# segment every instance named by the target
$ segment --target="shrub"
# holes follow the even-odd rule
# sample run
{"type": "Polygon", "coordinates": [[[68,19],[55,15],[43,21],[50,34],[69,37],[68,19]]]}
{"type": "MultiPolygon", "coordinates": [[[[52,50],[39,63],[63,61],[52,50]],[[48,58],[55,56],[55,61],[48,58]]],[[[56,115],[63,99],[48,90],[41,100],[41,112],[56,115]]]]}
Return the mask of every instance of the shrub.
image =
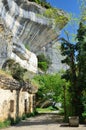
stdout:
{"type": "Polygon", "coordinates": [[[15,119],[10,117],[9,119],[11,123],[11,125],[15,125],[17,124],[22,120],[20,119],[22,118],[18,117],[15,119]]]}
{"type": "Polygon", "coordinates": [[[27,113],[26,116],[27,118],[32,117],[33,117],[39,113],[36,111],[35,111],[31,113],[27,113]]]}
{"type": "Polygon", "coordinates": [[[49,58],[46,58],[44,54],[41,54],[37,56],[38,58],[38,67],[44,71],[46,71],[48,69],[50,62],[49,58]]]}
{"type": "Polygon", "coordinates": [[[4,122],[0,122],[0,128],[4,128],[10,126],[11,125],[11,121],[8,119],[7,118],[4,122]]]}
{"type": "Polygon", "coordinates": [[[22,116],[22,120],[25,120],[27,116],[28,115],[24,114],[22,116]]]}
{"type": "Polygon", "coordinates": [[[45,62],[38,62],[38,67],[40,68],[44,71],[46,71],[48,68],[48,64],[45,62]]]}

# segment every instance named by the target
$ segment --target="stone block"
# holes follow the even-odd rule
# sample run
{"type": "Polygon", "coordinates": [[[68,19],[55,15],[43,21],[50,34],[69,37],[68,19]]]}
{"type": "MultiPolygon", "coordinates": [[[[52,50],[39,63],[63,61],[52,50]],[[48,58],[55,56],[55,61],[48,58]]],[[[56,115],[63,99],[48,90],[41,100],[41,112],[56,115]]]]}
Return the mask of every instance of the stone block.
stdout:
{"type": "Polygon", "coordinates": [[[73,116],[69,117],[69,126],[74,127],[78,127],[79,125],[79,117],[77,116],[73,116]]]}

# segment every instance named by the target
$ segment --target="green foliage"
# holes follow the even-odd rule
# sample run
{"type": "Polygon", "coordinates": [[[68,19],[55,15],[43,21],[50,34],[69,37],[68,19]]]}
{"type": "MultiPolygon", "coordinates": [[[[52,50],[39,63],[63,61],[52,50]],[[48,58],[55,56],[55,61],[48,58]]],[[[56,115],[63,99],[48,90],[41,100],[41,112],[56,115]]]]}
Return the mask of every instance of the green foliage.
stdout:
{"type": "Polygon", "coordinates": [[[77,44],[77,53],[78,51],[77,59],[78,73],[78,84],[77,82],[79,89],[79,93],[81,93],[81,96],[79,96],[81,100],[80,99],[82,107],[81,108],[80,112],[86,112],[86,104],[83,99],[85,99],[86,98],[84,94],[83,95],[83,90],[85,93],[86,89],[86,25],[84,23],[80,23],[77,36],[78,41],[77,44]]]}
{"type": "Polygon", "coordinates": [[[44,7],[48,9],[48,8],[52,8],[51,7],[50,3],[46,2],[46,0],[30,0],[28,1],[35,2],[38,4],[39,4],[44,7]]]}
{"type": "Polygon", "coordinates": [[[22,119],[22,117],[16,117],[16,119],[15,119],[11,117],[9,117],[9,119],[11,123],[11,125],[15,125],[19,123],[22,119]]]}
{"type": "Polygon", "coordinates": [[[47,113],[57,110],[51,106],[50,106],[46,108],[36,108],[36,111],[39,113],[46,113],[47,111],[47,113]]]}
{"type": "Polygon", "coordinates": [[[37,83],[38,81],[39,87],[39,89],[37,95],[37,102],[38,100],[41,101],[50,100],[58,102],[56,101],[59,101],[61,98],[61,94],[62,88],[65,83],[65,81],[61,79],[61,75],[59,74],[53,74],[51,75],[47,74],[45,75],[39,75],[34,77],[34,81],[35,79],[37,83]]]}
{"type": "Polygon", "coordinates": [[[79,84],[78,84],[81,89],[81,90],[86,89],[86,25],[85,25],[82,23],[81,22],[78,30],[77,39],[78,39],[77,46],[77,53],[78,51],[77,59],[78,65],[77,63],[78,67],[78,76],[79,84]]]}
{"type": "Polygon", "coordinates": [[[22,116],[22,120],[25,120],[27,118],[26,114],[23,114],[22,116]]]}
{"type": "Polygon", "coordinates": [[[27,118],[36,116],[38,113],[39,112],[35,111],[31,113],[27,113],[26,116],[27,118]]]}
{"type": "Polygon", "coordinates": [[[69,19],[68,17],[63,14],[61,14],[59,10],[56,8],[50,8],[46,10],[44,14],[44,16],[45,16],[54,20],[55,25],[59,27],[61,29],[64,27],[69,19]]]}
{"type": "Polygon", "coordinates": [[[4,128],[10,126],[11,122],[11,121],[7,119],[3,122],[0,122],[0,128],[4,128]]]}
{"type": "Polygon", "coordinates": [[[19,81],[20,82],[24,81],[23,80],[24,74],[27,70],[20,66],[18,62],[17,64],[14,60],[8,60],[5,64],[4,66],[4,70],[8,71],[9,70],[13,78],[19,81]]]}
{"type": "Polygon", "coordinates": [[[41,54],[37,56],[38,58],[38,66],[41,70],[46,71],[48,68],[50,64],[50,62],[49,58],[46,58],[44,54],[41,54]]]}
{"type": "Polygon", "coordinates": [[[81,16],[81,20],[85,22],[86,20],[86,0],[78,0],[80,4],[80,10],[81,16]]]}
{"type": "Polygon", "coordinates": [[[11,71],[11,73],[14,79],[19,80],[17,81],[22,81],[23,79],[24,74],[26,71],[26,69],[24,69],[17,63],[16,63],[12,66],[11,71]]]}
{"type": "Polygon", "coordinates": [[[69,90],[68,90],[70,94],[71,100],[70,99],[71,103],[70,105],[72,108],[72,115],[77,115],[81,117],[79,118],[82,118],[83,106],[82,97],[83,99],[83,94],[82,94],[84,90],[85,89],[86,89],[86,61],[86,39],[85,41],[86,37],[86,26],[82,23],[80,23],[77,35],[77,40],[79,41],[75,44],[70,43],[68,39],[68,41],[63,38],[62,37],[62,42],[61,47],[62,55],[66,56],[65,57],[65,58],[62,62],[62,63],[66,63],[69,67],[69,68],[62,77],[66,79],[66,80],[70,82],[69,90]]]}
{"type": "Polygon", "coordinates": [[[48,69],[48,65],[47,62],[38,62],[38,67],[40,68],[44,71],[46,71],[48,69]]]}
{"type": "Polygon", "coordinates": [[[60,30],[61,29],[66,25],[66,24],[69,20],[69,16],[68,16],[64,14],[63,15],[63,11],[61,14],[61,10],[56,9],[58,8],[54,8],[49,4],[51,3],[47,3],[46,0],[30,0],[28,1],[36,2],[36,3],[41,5],[42,6],[46,8],[46,10],[42,16],[38,14],[37,15],[41,17],[45,16],[45,17],[53,19],[52,20],[53,23],[54,21],[55,26],[58,26],[60,30]]]}
{"type": "Polygon", "coordinates": [[[25,44],[25,48],[28,50],[30,50],[30,46],[27,44],[25,44]]]}
{"type": "Polygon", "coordinates": [[[86,119],[86,111],[82,113],[82,117],[83,117],[85,121],[86,119]]]}

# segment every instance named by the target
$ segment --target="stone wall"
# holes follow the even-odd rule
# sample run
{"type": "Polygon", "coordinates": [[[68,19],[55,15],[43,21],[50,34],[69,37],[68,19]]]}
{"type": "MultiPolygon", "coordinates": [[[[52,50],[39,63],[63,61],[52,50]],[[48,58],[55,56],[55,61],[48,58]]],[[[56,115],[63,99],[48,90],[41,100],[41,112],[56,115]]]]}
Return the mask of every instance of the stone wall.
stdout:
{"type": "Polygon", "coordinates": [[[9,117],[15,118],[16,116],[16,91],[11,92],[10,90],[6,90],[0,89],[0,98],[1,96],[0,105],[0,121],[3,121],[9,117]],[[14,110],[12,113],[10,110],[10,101],[13,100],[14,102],[14,110]]]}
{"type": "Polygon", "coordinates": [[[25,113],[28,113],[33,112],[33,94],[30,95],[28,92],[19,91],[13,90],[14,91],[0,89],[0,98],[1,96],[0,105],[0,121],[4,121],[6,119],[10,117],[14,119],[16,119],[16,117],[23,117],[21,116],[25,113]]]}
{"type": "Polygon", "coordinates": [[[1,96],[0,103],[0,121],[4,121],[6,119],[10,117],[16,119],[18,117],[23,117],[21,116],[25,113],[30,113],[34,111],[34,98],[33,98],[38,89],[30,84],[28,83],[24,83],[23,86],[20,86],[19,82],[14,79],[9,75],[2,71],[0,71],[1,75],[0,73],[0,98],[1,96]]]}

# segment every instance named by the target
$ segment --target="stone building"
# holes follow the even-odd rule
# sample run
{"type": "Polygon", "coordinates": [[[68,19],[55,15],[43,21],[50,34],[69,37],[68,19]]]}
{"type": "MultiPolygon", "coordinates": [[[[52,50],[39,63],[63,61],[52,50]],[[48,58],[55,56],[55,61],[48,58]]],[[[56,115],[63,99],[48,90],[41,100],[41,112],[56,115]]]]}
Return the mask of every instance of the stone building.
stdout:
{"type": "Polygon", "coordinates": [[[4,119],[11,118],[16,119],[18,117],[22,117],[22,115],[28,113],[32,113],[34,110],[34,98],[36,91],[37,93],[37,88],[33,86],[30,84],[26,83],[24,87],[23,86],[21,87],[19,83],[20,82],[18,82],[10,76],[9,76],[5,74],[0,74],[0,122],[6,120],[4,119]]]}

